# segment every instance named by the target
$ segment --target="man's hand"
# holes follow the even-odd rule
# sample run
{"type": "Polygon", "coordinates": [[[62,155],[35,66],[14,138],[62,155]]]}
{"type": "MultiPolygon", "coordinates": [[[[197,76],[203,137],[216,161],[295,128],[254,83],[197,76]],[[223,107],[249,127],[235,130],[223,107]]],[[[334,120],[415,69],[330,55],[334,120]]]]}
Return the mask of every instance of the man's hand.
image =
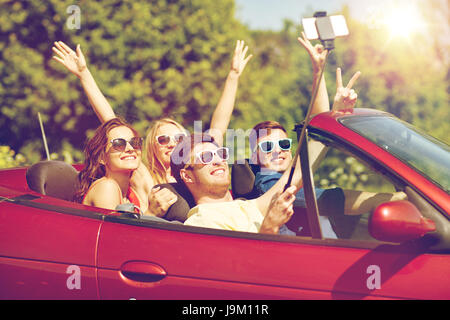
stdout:
{"type": "Polygon", "coordinates": [[[248,45],[244,47],[244,41],[242,40],[237,40],[237,42],[232,60],[231,69],[230,73],[231,71],[235,76],[239,77],[242,73],[246,65],[253,55],[250,54],[248,57],[245,57],[247,53],[248,49],[248,45]]]}
{"type": "Polygon", "coordinates": [[[278,193],[274,195],[269,206],[268,211],[260,229],[260,233],[278,234],[279,229],[284,223],[288,222],[294,212],[293,207],[294,200],[296,199],[295,194],[298,189],[294,186],[289,186],[281,195],[278,193]]]}
{"type": "Polygon", "coordinates": [[[80,78],[85,70],[87,70],[86,61],[82,52],[79,43],[76,48],[76,52],[69,48],[66,44],[60,41],[54,43],[54,47],[52,49],[57,56],[53,56],[53,59],[57,61],[67,68],[71,72],[80,78]]]}
{"type": "Polygon", "coordinates": [[[318,73],[323,66],[324,65],[327,52],[321,44],[316,44],[314,47],[307,38],[304,32],[301,33],[302,37],[298,37],[297,39],[307,51],[310,56],[313,68],[313,73],[318,73]]]}
{"type": "Polygon", "coordinates": [[[352,108],[355,106],[357,100],[357,96],[356,92],[352,88],[352,87],[361,74],[359,71],[355,73],[348,83],[346,87],[343,87],[341,69],[337,67],[336,74],[336,93],[333,104],[332,109],[333,112],[337,112],[343,109],[352,108]]]}
{"type": "Polygon", "coordinates": [[[168,189],[164,188],[162,190],[159,186],[153,188],[150,193],[148,199],[149,203],[149,207],[148,211],[153,215],[160,217],[164,216],[169,208],[176,202],[178,198],[173,192],[168,189]]]}

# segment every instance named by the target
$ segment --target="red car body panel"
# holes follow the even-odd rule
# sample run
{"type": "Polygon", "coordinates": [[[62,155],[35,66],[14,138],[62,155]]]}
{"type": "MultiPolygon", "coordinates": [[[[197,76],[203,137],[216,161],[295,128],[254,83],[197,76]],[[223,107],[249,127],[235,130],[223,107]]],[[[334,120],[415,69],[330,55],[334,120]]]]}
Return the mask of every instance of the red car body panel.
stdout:
{"type": "MultiPolygon", "coordinates": [[[[155,222],[124,218],[109,210],[95,208],[40,195],[28,189],[25,178],[26,168],[0,170],[0,299],[264,299],[450,299],[450,278],[446,275],[450,269],[450,257],[448,253],[427,253],[408,244],[385,244],[366,241],[318,239],[264,235],[191,227],[171,223],[155,222]],[[81,288],[71,288],[68,283],[72,275],[69,270],[70,265],[79,267],[81,288]],[[372,266],[378,267],[381,276],[379,288],[370,288],[372,266]]],[[[346,141],[397,174],[448,215],[450,211],[450,196],[415,171],[379,147],[340,124],[336,115],[320,114],[312,119],[310,125],[346,141]]],[[[354,114],[362,114],[368,111],[355,109],[354,114]]]]}
{"type": "Polygon", "coordinates": [[[391,298],[412,298],[429,299],[450,298],[450,285],[445,275],[450,265],[449,255],[404,253],[389,246],[380,246],[374,250],[357,248],[337,247],[333,239],[322,242],[306,239],[299,243],[282,242],[266,240],[238,238],[235,232],[221,232],[228,235],[218,236],[153,229],[150,233],[146,227],[134,227],[132,236],[126,235],[129,226],[116,223],[104,222],[99,243],[99,279],[100,295],[112,299],[189,299],[193,298],[206,299],[213,298],[224,299],[332,299],[391,298]],[[167,275],[159,281],[142,285],[128,281],[121,273],[121,266],[130,261],[141,261],[159,265],[167,275]],[[382,271],[381,290],[369,290],[367,286],[368,275],[367,268],[374,264],[379,266],[382,271]],[[411,289],[411,281],[421,290],[420,294],[411,289]],[[441,272],[433,271],[437,265],[441,272]],[[227,287],[235,288],[230,291],[227,287]],[[429,286],[432,281],[435,285],[429,286]]]}

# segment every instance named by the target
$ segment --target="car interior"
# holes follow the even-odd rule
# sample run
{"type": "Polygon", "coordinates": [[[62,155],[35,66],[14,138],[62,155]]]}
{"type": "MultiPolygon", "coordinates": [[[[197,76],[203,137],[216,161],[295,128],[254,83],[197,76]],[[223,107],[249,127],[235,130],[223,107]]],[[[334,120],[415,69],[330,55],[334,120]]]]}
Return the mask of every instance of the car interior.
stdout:
{"type": "MultiPolygon", "coordinates": [[[[48,161],[41,161],[29,167],[26,174],[27,183],[30,189],[41,194],[68,201],[73,201],[73,197],[78,183],[77,171],[73,166],[61,161],[52,160],[48,161]]],[[[160,184],[160,188],[168,188],[177,195],[178,199],[168,210],[164,218],[141,216],[134,214],[134,208],[127,208],[127,206],[121,205],[115,210],[130,218],[139,218],[149,220],[177,223],[182,223],[187,219],[187,215],[190,209],[195,206],[194,200],[188,189],[185,186],[178,183],[160,184]]],[[[255,176],[259,169],[258,165],[250,164],[247,158],[244,163],[238,162],[232,165],[231,176],[231,182],[234,198],[248,199],[254,199],[260,195],[254,186],[255,176]]],[[[291,230],[298,230],[297,236],[310,236],[306,212],[306,208],[296,208],[294,217],[287,224],[291,230]],[[303,229],[298,227],[303,225],[303,229]]],[[[335,217],[334,225],[339,238],[349,238],[356,223],[355,217],[335,217]]],[[[332,207],[328,205],[334,202],[326,192],[318,201],[319,210],[322,212],[329,212],[332,207]]]]}

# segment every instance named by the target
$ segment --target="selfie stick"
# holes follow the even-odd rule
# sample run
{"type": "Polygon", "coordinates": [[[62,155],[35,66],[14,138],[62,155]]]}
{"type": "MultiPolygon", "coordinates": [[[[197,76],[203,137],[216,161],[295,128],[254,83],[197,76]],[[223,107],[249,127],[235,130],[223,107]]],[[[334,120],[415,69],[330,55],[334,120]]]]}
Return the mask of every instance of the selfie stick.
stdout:
{"type": "Polygon", "coordinates": [[[38,112],[38,117],[40,125],[42,135],[43,139],[44,146],[46,153],[48,162],[50,159],[49,151],[48,147],[44,130],[43,123],[41,117],[40,112],[38,112]]]}
{"type": "MultiPolygon", "coordinates": [[[[319,79],[317,84],[315,87],[310,103],[305,120],[298,143],[298,145],[294,159],[291,165],[291,168],[288,180],[284,188],[284,191],[289,187],[292,181],[293,176],[295,168],[299,155],[299,154],[306,131],[308,125],[310,120],[311,111],[315,101],[325,68],[328,56],[331,51],[334,47],[334,39],[330,39],[322,40],[321,41],[327,51],[325,58],[324,63],[321,69],[319,79]]],[[[314,17],[323,16],[323,13],[319,12],[314,15],[314,17]]]]}

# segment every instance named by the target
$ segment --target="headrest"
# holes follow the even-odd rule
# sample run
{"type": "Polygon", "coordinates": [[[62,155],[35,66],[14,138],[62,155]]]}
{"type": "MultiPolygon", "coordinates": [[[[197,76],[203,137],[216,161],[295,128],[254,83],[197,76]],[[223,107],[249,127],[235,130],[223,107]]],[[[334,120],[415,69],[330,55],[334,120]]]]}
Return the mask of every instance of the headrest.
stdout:
{"type": "Polygon", "coordinates": [[[41,161],[31,166],[27,169],[26,176],[27,183],[30,189],[39,193],[65,200],[72,201],[78,186],[78,171],[71,165],[61,161],[49,160],[51,161],[41,161]]]}
{"type": "Polygon", "coordinates": [[[242,160],[235,162],[232,166],[231,176],[231,180],[232,190],[234,198],[240,198],[253,199],[259,196],[259,193],[255,190],[254,186],[255,180],[255,176],[260,170],[260,165],[250,164],[247,158],[242,164],[242,160]]]}

